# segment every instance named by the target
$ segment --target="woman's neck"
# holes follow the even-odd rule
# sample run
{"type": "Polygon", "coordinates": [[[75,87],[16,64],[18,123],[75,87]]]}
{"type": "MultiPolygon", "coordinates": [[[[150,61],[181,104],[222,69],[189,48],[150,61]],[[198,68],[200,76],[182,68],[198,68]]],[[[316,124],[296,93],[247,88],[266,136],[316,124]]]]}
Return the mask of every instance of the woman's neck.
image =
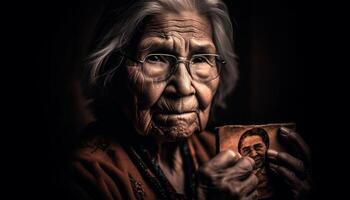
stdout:
{"type": "Polygon", "coordinates": [[[181,144],[177,143],[163,143],[159,145],[158,152],[157,161],[164,174],[175,189],[178,193],[184,193],[185,178],[184,173],[183,165],[183,161],[181,153],[181,147],[180,149],[181,144]]]}
{"type": "Polygon", "coordinates": [[[162,164],[167,166],[169,169],[173,170],[177,170],[182,169],[182,158],[180,148],[181,145],[177,143],[163,143],[158,145],[158,148],[157,161],[162,164]]]}

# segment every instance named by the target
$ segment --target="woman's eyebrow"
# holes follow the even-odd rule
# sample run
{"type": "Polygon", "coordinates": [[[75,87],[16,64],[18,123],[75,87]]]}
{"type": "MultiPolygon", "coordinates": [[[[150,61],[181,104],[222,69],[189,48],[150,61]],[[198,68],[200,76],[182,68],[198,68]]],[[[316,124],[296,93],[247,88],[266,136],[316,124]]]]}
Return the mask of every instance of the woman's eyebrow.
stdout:
{"type": "Polygon", "coordinates": [[[163,42],[155,41],[151,41],[144,43],[140,45],[139,50],[141,52],[145,52],[162,53],[173,53],[174,51],[174,50],[170,44],[167,44],[163,42]]]}
{"type": "Polygon", "coordinates": [[[161,45],[157,46],[155,45],[148,49],[149,52],[156,53],[167,53],[172,54],[170,53],[175,53],[174,49],[168,45],[161,45]]]}
{"type": "MultiPolygon", "coordinates": [[[[162,38],[154,38],[144,41],[143,40],[139,46],[139,52],[146,53],[161,53],[174,54],[174,55],[178,54],[178,53],[171,42],[164,41],[162,38]]],[[[206,41],[193,41],[193,39],[190,43],[189,49],[189,53],[192,55],[197,54],[215,54],[216,50],[215,46],[212,42],[206,41]]]]}
{"type": "Polygon", "coordinates": [[[212,43],[203,43],[205,44],[195,43],[197,44],[192,44],[191,47],[191,51],[193,54],[198,53],[212,53],[212,54],[216,53],[215,48],[212,43]]]}

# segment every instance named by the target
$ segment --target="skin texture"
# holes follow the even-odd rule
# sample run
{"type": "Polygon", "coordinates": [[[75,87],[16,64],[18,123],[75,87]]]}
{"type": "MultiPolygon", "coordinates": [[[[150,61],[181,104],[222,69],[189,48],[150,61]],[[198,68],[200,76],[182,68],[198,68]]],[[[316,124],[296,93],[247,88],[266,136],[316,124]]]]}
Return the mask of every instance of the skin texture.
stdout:
{"type": "MultiPolygon", "coordinates": [[[[151,136],[159,140],[167,142],[180,140],[191,136],[194,132],[203,130],[207,124],[211,103],[219,83],[219,77],[206,83],[197,82],[192,79],[184,63],[180,63],[177,70],[168,80],[157,82],[147,79],[142,73],[140,64],[134,63],[127,67],[128,84],[133,101],[128,103],[126,112],[133,122],[140,135],[151,136]]],[[[205,17],[197,15],[193,12],[183,12],[179,14],[173,13],[164,14],[154,17],[147,22],[146,28],[137,48],[138,49],[137,58],[141,60],[147,55],[151,53],[167,53],[180,57],[189,59],[193,54],[206,53],[216,53],[216,49],[212,39],[212,30],[209,22],[205,17]]]]}
{"type": "MultiPolygon", "coordinates": [[[[132,121],[137,131],[140,135],[152,137],[158,145],[158,155],[157,159],[160,166],[170,182],[178,192],[183,193],[184,189],[184,175],[182,165],[182,159],[176,142],[190,137],[194,132],[203,130],[207,124],[211,103],[219,84],[219,77],[208,82],[204,83],[193,80],[184,63],[179,64],[176,72],[167,80],[158,82],[148,79],[143,75],[140,64],[131,62],[127,68],[128,85],[130,94],[132,101],[127,101],[124,107],[126,113],[132,121]]],[[[141,60],[147,55],[153,53],[165,53],[174,55],[181,58],[190,59],[193,54],[208,53],[216,53],[216,49],[212,37],[212,32],[210,24],[206,17],[200,16],[193,12],[185,11],[179,14],[173,13],[164,14],[151,18],[148,22],[138,45],[137,59],[141,60]]]]}
{"type": "Polygon", "coordinates": [[[257,187],[259,180],[253,172],[255,163],[253,159],[249,157],[242,157],[238,154],[230,150],[222,152],[215,157],[210,161],[200,168],[197,175],[197,189],[196,193],[197,195],[197,199],[233,199],[248,200],[257,199],[258,196],[257,187]]]}

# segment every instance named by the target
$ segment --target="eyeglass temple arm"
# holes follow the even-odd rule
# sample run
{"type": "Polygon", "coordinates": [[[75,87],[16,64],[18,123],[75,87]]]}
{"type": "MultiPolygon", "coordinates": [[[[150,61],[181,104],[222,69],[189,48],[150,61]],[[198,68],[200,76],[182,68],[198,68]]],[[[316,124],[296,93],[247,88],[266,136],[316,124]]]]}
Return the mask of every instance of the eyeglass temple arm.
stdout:
{"type": "Polygon", "coordinates": [[[226,60],[225,60],[220,57],[216,59],[222,64],[226,64],[227,63],[226,60]]]}

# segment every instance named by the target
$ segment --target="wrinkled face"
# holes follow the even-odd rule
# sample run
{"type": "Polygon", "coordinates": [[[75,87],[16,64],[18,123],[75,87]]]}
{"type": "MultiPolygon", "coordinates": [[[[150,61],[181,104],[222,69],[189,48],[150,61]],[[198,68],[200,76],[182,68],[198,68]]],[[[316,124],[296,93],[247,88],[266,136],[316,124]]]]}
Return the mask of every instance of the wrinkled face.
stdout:
{"type": "Polygon", "coordinates": [[[255,161],[255,169],[260,168],[264,165],[265,161],[265,156],[267,149],[267,148],[261,137],[257,135],[252,135],[254,136],[251,136],[244,138],[240,151],[243,156],[248,156],[254,159],[255,161]]]}
{"type": "MultiPolygon", "coordinates": [[[[132,97],[125,108],[127,114],[134,124],[138,133],[142,135],[151,136],[164,141],[173,141],[188,137],[196,131],[202,130],[207,124],[211,103],[219,83],[219,77],[207,82],[194,81],[186,67],[187,63],[180,62],[176,71],[167,80],[157,81],[147,78],[141,68],[143,64],[137,63],[131,63],[127,68],[127,73],[129,90],[132,97]]],[[[216,54],[216,49],[212,37],[212,32],[210,22],[204,17],[193,13],[195,12],[183,12],[179,14],[171,13],[156,16],[149,20],[147,24],[137,48],[137,60],[143,60],[147,55],[157,53],[169,54],[189,60],[193,54],[200,54],[207,53],[216,54]]]]}

